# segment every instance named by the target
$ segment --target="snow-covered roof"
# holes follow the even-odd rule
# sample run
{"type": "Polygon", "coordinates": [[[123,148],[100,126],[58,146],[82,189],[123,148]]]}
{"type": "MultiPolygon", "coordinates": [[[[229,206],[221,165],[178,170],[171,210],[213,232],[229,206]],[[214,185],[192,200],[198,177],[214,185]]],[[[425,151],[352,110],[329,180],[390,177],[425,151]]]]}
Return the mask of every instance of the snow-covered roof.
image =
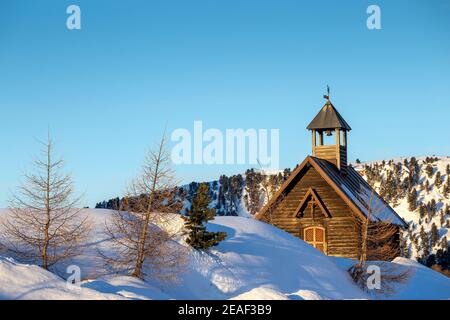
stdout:
{"type": "Polygon", "coordinates": [[[326,160],[308,156],[301,165],[297,167],[285,183],[264,208],[258,213],[257,217],[264,217],[267,210],[268,206],[276,202],[279,197],[290,184],[294,181],[296,176],[300,174],[307,163],[313,166],[318,172],[335,190],[351,208],[353,210],[366,217],[371,216],[372,221],[380,221],[392,223],[406,228],[407,224],[383,199],[363,178],[355,169],[349,166],[346,174],[342,174],[334,164],[326,160]]]}
{"type": "Polygon", "coordinates": [[[350,166],[347,169],[347,174],[345,175],[340,174],[339,170],[331,163],[325,160],[313,157],[310,157],[333,181],[358,208],[366,217],[370,215],[372,220],[379,221],[389,222],[403,227],[407,226],[406,222],[392,209],[388,203],[384,201],[382,197],[378,194],[356,170],[350,166]]]}

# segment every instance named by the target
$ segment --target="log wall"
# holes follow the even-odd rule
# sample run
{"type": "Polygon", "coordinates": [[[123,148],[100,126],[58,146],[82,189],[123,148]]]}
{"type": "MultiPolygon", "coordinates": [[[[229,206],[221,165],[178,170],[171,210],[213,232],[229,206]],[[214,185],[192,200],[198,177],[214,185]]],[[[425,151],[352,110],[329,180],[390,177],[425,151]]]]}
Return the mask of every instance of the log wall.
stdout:
{"type": "Polygon", "coordinates": [[[285,194],[282,199],[273,211],[272,223],[278,227],[302,239],[304,229],[311,226],[317,226],[324,227],[326,234],[327,254],[329,255],[352,258],[356,258],[359,253],[360,236],[359,228],[353,215],[349,207],[333,189],[319,174],[313,167],[307,165],[292,183],[290,188],[285,190],[285,194]],[[309,188],[313,188],[316,192],[331,216],[330,218],[323,215],[317,206],[312,217],[311,213],[311,204],[307,205],[301,217],[295,217],[295,211],[305,195],[309,188]]]}

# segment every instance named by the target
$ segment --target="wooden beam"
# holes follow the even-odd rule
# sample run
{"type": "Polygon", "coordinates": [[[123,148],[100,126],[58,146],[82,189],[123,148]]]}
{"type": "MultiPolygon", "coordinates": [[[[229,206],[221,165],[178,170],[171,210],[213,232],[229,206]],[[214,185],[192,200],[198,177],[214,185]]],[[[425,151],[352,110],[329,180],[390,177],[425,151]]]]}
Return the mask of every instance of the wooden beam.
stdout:
{"type": "Polygon", "coordinates": [[[339,128],[337,128],[335,129],[336,139],[336,164],[339,170],[340,168],[341,170],[340,151],[340,133],[339,128]]]}
{"type": "Polygon", "coordinates": [[[347,144],[347,131],[345,130],[343,130],[343,144],[346,148],[347,144]]]}
{"type": "Polygon", "coordinates": [[[323,131],[319,131],[319,145],[322,146],[324,145],[323,135],[323,131]]]}
{"type": "Polygon", "coordinates": [[[314,128],[312,131],[312,155],[315,156],[316,139],[316,131],[314,128]]]}
{"type": "Polygon", "coordinates": [[[310,197],[311,199],[311,210],[312,218],[314,215],[314,205],[318,205],[321,211],[325,217],[330,218],[331,216],[330,214],[314,189],[310,187],[303,198],[300,203],[297,207],[294,212],[294,217],[299,217],[301,213],[301,211],[306,208],[305,207],[309,199],[310,197]]]}

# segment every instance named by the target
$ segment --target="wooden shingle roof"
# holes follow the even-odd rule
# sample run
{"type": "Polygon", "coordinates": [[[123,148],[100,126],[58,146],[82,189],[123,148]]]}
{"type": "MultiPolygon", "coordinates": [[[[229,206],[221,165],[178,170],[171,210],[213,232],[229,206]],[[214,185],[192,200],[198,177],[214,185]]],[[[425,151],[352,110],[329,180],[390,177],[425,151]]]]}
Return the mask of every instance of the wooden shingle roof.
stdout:
{"type": "Polygon", "coordinates": [[[333,129],[337,128],[349,131],[351,130],[351,128],[339,113],[330,101],[328,100],[321,110],[319,112],[307,127],[308,130],[319,129],[333,129]]]}
{"type": "Polygon", "coordinates": [[[275,204],[278,199],[285,191],[296,179],[295,179],[303,170],[308,165],[313,166],[322,177],[336,192],[347,204],[354,213],[361,217],[367,217],[370,209],[372,220],[378,221],[389,222],[405,228],[408,226],[406,223],[358,173],[349,165],[346,175],[342,175],[334,165],[326,160],[308,156],[293,172],[269,202],[256,216],[259,220],[265,216],[270,205],[275,204]]]}

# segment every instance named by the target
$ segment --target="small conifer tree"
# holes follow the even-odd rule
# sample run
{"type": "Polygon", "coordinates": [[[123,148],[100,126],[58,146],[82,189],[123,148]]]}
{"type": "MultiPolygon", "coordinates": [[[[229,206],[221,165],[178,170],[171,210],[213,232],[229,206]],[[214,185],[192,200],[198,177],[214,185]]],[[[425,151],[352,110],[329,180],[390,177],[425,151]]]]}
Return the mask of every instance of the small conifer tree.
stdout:
{"type": "Polygon", "coordinates": [[[440,171],[437,171],[435,178],[435,186],[438,188],[440,188],[442,184],[441,175],[440,171]]]}
{"type": "Polygon", "coordinates": [[[433,167],[429,164],[428,164],[425,169],[427,175],[430,179],[433,175],[433,167]]]}
{"type": "Polygon", "coordinates": [[[409,206],[409,210],[411,211],[415,211],[417,208],[417,192],[415,188],[408,194],[408,198],[407,198],[409,206]]]}
{"type": "Polygon", "coordinates": [[[226,238],[226,232],[208,232],[204,224],[208,221],[214,219],[217,211],[213,208],[208,208],[212,198],[209,195],[209,186],[205,183],[201,183],[198,188],[196,194],[193,198],[191,208],[188,212],[185,224],[185,226],[189,231],[189,235],[186,242],[194,248],[198,250],[205,250],[217,245],[226,238]]]}
{"type": "Polygon", "coordinates": [[[431,229],[431,247],[433,247],[438,243],[439,237],[439,233],[436,225],[433,222],[431,229]]]}

